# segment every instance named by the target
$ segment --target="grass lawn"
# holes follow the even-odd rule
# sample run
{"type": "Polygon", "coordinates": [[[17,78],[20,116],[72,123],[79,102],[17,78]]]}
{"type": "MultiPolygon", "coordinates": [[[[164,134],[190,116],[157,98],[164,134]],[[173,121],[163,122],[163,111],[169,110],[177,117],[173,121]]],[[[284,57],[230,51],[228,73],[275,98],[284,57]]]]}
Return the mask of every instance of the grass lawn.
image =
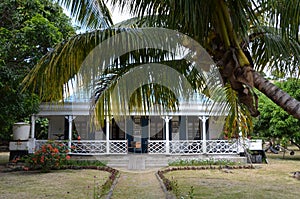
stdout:
{"type": "Polygon", "coordinates": [[[49,173],[42,173],[34,171],[24,172],[16,172],[0,173],[0,199],[17,199],[21,198],[28,199],[35,198],[33,199],[44,198],[68,198],[72,199],[93,198],[95,186],[104,184],[104,183],[109,176],[108,172],[93,170],[61,170],[57,171],[53,171],[49,173]]]}
{"type": "MultiPolygon", "coordinates": [[[[105,171],[93,170],[56,170],[49,173],[41,173],[38,171],[28,171],[6,172],[2,172],[0,167],[0,198],[3,199],[42,199],[46,198],[73,199],[94,198],[94,187],[103,185],[110,175],[111,174],[105,171]]],[[[3,169],[4,164],[8,162],[8,153],[0,153],[0,165],[3,169]]]]}
{"type": "Polygon", "coordinates": [[[159,183],[155,175],[156,170],[147,170],[145,171],[136,172],[128,171],[121,171],[120,179],[119,180],[113,192],[112,199],[161,199],[165,198],[165,194],[161,188],[159,183]]]}
{"type": "Polygon", "coordinates": [[[177,181],[179,191],[185,198],[193,185],[194,191],[194,198],[226,198],[230,199],[239,198],[264,198],[281,199],[286,198],[290,199],[299,198],[300,194],[300,180],[290,177],[292,176],[291,172],[300,171],[300,151],[297,151],[295,156],[286,155],[287,160],[282,160],[282,154],[272,155],[267,154],[269,162],[269,164],[264,164],[254,165],[257,169],[227,170],[221,170],[177,171],[168,172],[165,175],[168,179],[177,181]]]}
{"type": "MultiPolygon", "coordinates": [[[[255,169],[227,170],[198,170],[174,171],[166,173],[165,176],[171,180],[177,181],[179,191],[184,198],[188,198],[186,196],[193,186],[193,198],[226,198],[230,199],[251,198],[294,199],[299,198],[300,191],[300,180],[291,177],[291,172],[300,171],[300,151],[297,151],[295,156],[286,155],[286,159],[282,161],[282,154],[267,154],[269,162],[269,164],[255,164],[255,169]]],[[[68,198],[73,199],[90,198],[94,198],[94,187],[103,184],[109,176],[108,172],[93,170],[59,170],[48,173],[41,173],[36,171],[2,172],[0,167],[0,199],[35,198],[68,198]]],[[[112,196],[113,199],[126,198],[130,199],[137,198],[157,199],[165,197],[154,174],[155,170],[147,171],[133,172],[121,171],[121,176],[116,186],[112,196]]],[[[8,159],[7,154],[0,153],[0,164],[6,163],[8,159]]]]}
{"type": "Polygon", "coordinates": [[[0,166],[2,164],[6,164],[9,160],[9,152],[0,152],[0,166]]]}

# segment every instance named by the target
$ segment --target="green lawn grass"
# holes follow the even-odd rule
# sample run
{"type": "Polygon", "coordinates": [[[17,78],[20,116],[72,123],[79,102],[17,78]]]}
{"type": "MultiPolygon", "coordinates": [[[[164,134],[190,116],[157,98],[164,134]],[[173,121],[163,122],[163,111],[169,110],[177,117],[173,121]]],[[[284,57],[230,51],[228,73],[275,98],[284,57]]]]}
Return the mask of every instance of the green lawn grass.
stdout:
{"type": "Polygon", "coordinates": [[[300,171],[300,153],[298,150],[295,156],[286,155],[284,160],[282,158],[282,154],[267,154],[269,162],[269,164],[256,164],[254,169],[226,170],[201,170],[193,171],[189,170],[185,171],[174,171],[166,173],[165,176],[169,179],[175,181],[178,185],[179,193],[185,198],[190,198],[187,196],[193,186],[193,194],[194,198],[229,198],[227,199],[252,198],[281,199],[286,198],[293,199],[299,198],[300,180],[290,177],[292,176],[291,172],[300,171]]]}
{"type": "Polygon", "coordinates": [[[0,199],[17,199],[21,198],[25,199],[52,198],[67,198],[74,199],[93,198],[97,193],[97,189],[94,189],[95,187],[103,185],[108,178],[110,174],[108,172],[95,170],[56,170],[49,173],[41,173],[37,171],[11,172],[0,172],[0,199]]]}
{"type": "Polygon", "coordinates": [[[18,198],[26,199],[58,198],[71,199],[94,198],[101,190],[96,188],[104,184],[109,177],[111,173],[105,171],[93,170],[53,170],[48,173],[42,173],[39,171],[27,171],[5,172],[1,172],[1,168],[5,170],[5,164],[8,163],[9,157],[9,153],[5,152],[0,152],[0,199],[20,199],[18,198]]]}
{"type": "Polygon", "coordinates": [[[0,152],[0,165],[2,165],[8,163],[9,159],[9,152],[0,152]]]}
{"type": "MultiPolygon", "coordinates": [[[[189,198],[187,196],[193,186],[193,198],[226,198],[230,199],[241,198],[261,198],[272,199],[299,198],[300,180],[291,177],[291,172],[300,171],[300,151],[296,151],[294,157],[287,154],[284,160],[282,154],[267,154],[269,164],[255,164],[255,169],[199,170],[174,171],[166,173],[165,176],[170,179],[177,182],[179,191],[183,198],[189,198]]],[[[108,172],[93,170],[58,170],[48,173],[41,173],[37,171],[6,172],[0,172],[0,199],[29,198],[93,198],[94,194],[94,187],[98,185],[102,185],[109,176],[108,172]]],[[[113,193],[112,198],[116,199],[121,198],[159,198],[164,195],[154,175],[154,171],[129,172],[123,171],[113,193]]],[[[7,154],[0,153],[0,163],[5,163],[8,159],[7,154]]]]}

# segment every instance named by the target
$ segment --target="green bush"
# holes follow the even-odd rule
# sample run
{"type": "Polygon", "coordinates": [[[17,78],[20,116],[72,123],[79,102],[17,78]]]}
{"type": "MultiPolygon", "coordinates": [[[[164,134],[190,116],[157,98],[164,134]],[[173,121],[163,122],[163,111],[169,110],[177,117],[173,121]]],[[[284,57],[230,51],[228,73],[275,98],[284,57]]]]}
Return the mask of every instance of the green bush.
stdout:
{"type": "Polygon", "coordinates": [[[58,169],[62,166],[65,165],[66,161],[70,159],[70,155],[67,155],[68,151],[69,151],[67,146],[66,146],[62,143],[54,142],[50,142],[50,141],[43,145],[42,145],[41,149],[37,150],[34,154],[25,157],[25,161],[27,165],[31,168],[36,169],[40,169],[44,172],[48,172],[52,169],[58,169]]]}
{"type": "Polygon", "coordinates": [[[224,159],[216,160],[212,159],[200,160],[194,159],[188,160],[184,160],[180,159],[172,162],[169,162],[169,166],[194,166],[211,165],[234,165],[238,163],[228,160],[224,159]]]}

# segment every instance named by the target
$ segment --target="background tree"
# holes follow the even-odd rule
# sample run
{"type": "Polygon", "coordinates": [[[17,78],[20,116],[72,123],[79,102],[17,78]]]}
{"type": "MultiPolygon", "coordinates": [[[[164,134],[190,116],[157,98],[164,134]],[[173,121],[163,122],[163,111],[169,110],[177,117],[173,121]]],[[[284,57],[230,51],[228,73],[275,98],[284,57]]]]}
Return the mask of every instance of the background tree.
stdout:
{"type": "MultiPolygon", "coordinates": [[[[264,95],[262,93],[259,97],[259,110],[261,114],[258,118],[254,120],[254,135],[261,137],[268,139],[286,139],[291,141],[300,147],[300,120],[290,115],[264,95]]],[[[277,86],[288,93],[296,99],[300,101],[300,84],[299,80],[293,79],[288,79],[288,80],[276,83],[277,86]]]]}
{"type": "Polygon", "coordinates": [[[12,124],[18,121],[27,120],[30,115],[38,110],[39,104],[39,100],[38,96],[30,92],[20,92],[20,83],[41,57],[51,50],[54,45],[69,37],[75,33],[68,17],[64,14],[62,9],[59,5],[47,0],[4,0],[0,2],[0,97],[0,139],[10,139],[12,124]]]}

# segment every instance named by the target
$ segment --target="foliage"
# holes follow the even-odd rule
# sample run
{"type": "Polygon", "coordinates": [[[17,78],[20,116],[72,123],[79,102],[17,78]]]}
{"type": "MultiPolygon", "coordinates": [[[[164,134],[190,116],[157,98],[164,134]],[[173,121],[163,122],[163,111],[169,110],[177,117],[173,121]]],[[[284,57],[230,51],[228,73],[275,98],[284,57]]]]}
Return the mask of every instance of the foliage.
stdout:
{"type": "MultiPolygon", "coordinates": [[[[96,179],[97,177],[98,176],[94,176],[93,197],[94,199],[101,198],[105,197],[107,195],[111,188],[114,182],[119,176],[119,171],[115,169],[109,167],[105,167],[101,166],[100,168],[110,173],[110,175],[108,179],[107,179],[103,185],[99,184],[96,179]]],[[[99,168],[99,167],[97,168],[98,170],[99,168]]]]}
{"type": "MultiPolygon", "coordinates": [[[[282,108],[278,106],[265,96],[261,94],[259,96],[259,110],[261,113],[260,117],[254,120],[254,132],[255,136],[263,137],[268,139],[273,138],[277,138],[284,141],[285,139],[292,140],[297,143],[300,143],[300,120],[293,117],[285,112],[282,108]]],[[[299,80],[293,79],[289,79],[275,84],[277,85],[296,99],[300,101],[300,84],[299,80]]],[[[280,144],[287,144],[285,143],[277,143],[280,144]]]]}
{"type": "Polygon", "coordinates": [[[3,77],[9,74],[5,72],[5,69],[0,66],[0,71],[1,75],[0,79],[0,93],[1,97],[0,102],[0,139],[6,140],[10,140],[11,136],[11,129],[14,122],[21,121],[29,121],[29,115],[38,111],[39,99],[37,95],[28,93],[21,93],[16,89],[9,86],[11,85],[6,85],[10,80],[6,81],[3,77]],[[1,84],[2,80],[5,84],[1,84]]]}
{"type": "MultiPolygon", "coordinates": [[[[132,27],[162,27],[178,31],[191,37],[201,44],[217,64],[224,80],[236,93],[233,97],[238,99],[229,101],[234,103],[230,113],[232,117],[228,119],[228,129],[237,134],[241,127],[244,135],[251,130],[251,115],[256,117],[259,113],[256,105],[257,99],[253,90],[254,84],[253,77],[254,69],[259,72],[265,69],[272,69],[287,72],[298,72],[300,49],[298,33],[299,31],[300,11],[299,0],[284,1],[280,0],[255,1],[249,0],[241,1],[227,0],[202,0],[196,1],[192,0],[164,1],[134,0],[114,0],[109,2],[114,6],[130,12],[134,16],[138,16],[133,20],[129,20],[115,26],[111,25],[108,29],[91,31],[72,38],[66,42],[59,45],[51,52],[41,60],[35,69],[26,79],[28,87],[32,86],[40,89],[40,96],[50,99],[63,98],[62,92],[57,92],[67,81],[75,76],[87,54],[102,41],[122,31],[132,31],[132,27]],[[64,77],[56,75],[45,75],[45,71],[54,71],[58,74],[63,70],[64,77]],[[56,84],[45,84],[52,81],[56,84]]],[[[56,0],[68,8],[73,16],[77,16],[76,20],[88,25],[87,19],[94,19],[96,24],[100,20],[107,23],[111,17],[104,4],[109,0],[84,0],[79,2],[68,0],[56,0]],[[100,15],[95,15],[95,11],[99,11],[100,15]],[[91,4],[96,6],[91,8],[91,4]]],[[[112,60],[118,60],[116,66],[112,64],[110,69],[118,69],[124,71],[134,56],[141,56],[132,51],[132,56],[117,57],[111,56],[112,60]]],[[[110,74],[117,74],[116,78],[108,80],[102,85],[106,85],[101,92],[113,86],[115,81],[124,74],[115,71],[110,74]]],[[[128,46],[124,45],[124,49],[133,44],[129,42],[128,46]]],[[[229,95],[234,93],[227,89],[229,95]]],[[[103,100],[97,104],[105,104],[103,100]]],[[[146,95],[142,95],[145,102],[146,95]]],[[[96,28],[92,23],[91,28],[96,28]]],[[[135,60],[143,60],[141,57],[135,60]]],[[[192,45],[187,48],[193,49],[192,45]]]]}
{"type": "Polygon", "coordinates": [[[114,182],[119,176],[119,171],[115,169],[109,168],[111,169],[106,170],[111,173],[111,174],[106,182],[101,186],[101,190],[99,196],[102,197],[106,195],[107,195],[111,188],[114,182]]]}
{"type": "Polygon", "coordinates": [[[80,166],[78,167],[83,166],[97,166],[101,167],[102,166],[106,166],[106,164],[100,161],[94,160],[77,160],[71,159],[67,161],[66,160],[65,165],[80,166]]]}
{"type": "Polygon", "coordinates": [[[246,106],[242,104],[239,104],[238,99],[238,93],[227,84],[226,86],[225,84],[226,92],[226,96],[228,101],[230,105],[229,108],[229,112],[230,114],[226,117],[225,121],[224,132],[225,137],[230,138],[235,138],[239,137],[239,135],[241,132],[243,137],[247,137],[253,130],[252,122],[252,118],[246,106]]]}
{"type": "Polygon", "coordinates": [[[35,94],[28,92],[20,93],[20,84],[25,75],[29,72],[41,57],[52,49],[53,46],[75,33],[71,25],[68,17],[64,15],[61,7],[49,0],[2,0],[0,3],[0,97],[0,138],[9,140],[11,132],[12,124],[18,121],[22,121],[38,111],[39,101],[39,97],[35,94]]]}
{"type": "MultiPolygon", "coordinates": [[[[192,199],[194,198],[194,190],[193,186],[191,186],[189,191],[187,195],[185,196],[187,197],[183,196],[183,193],[182,193],[178,184],[178,181],[172,177],[173,178],[169,181],[168,188],[169,191],[173,191],[172,192],[175,196],[178,199],[183,199],[187,198],[192,199]]],[[[167,182],[166,180],[165,182],[167,182]]]]}
{"type": "Polygon", "coordinates": [[[178,159],[180,160],[173,161],[169,163],[169,166],[194,166],[211,165],[236,165],[237,163],[226,159],[222,160],[224,159],[217,160],[213,159],[201,160],[196,159],[186,160],[178,159]]]}
{"type": "Polygon", "coordinates": [[[44,172],[48,172],[52,169],[58,169],[65,164],[66,161],[70,159],[70,155],[67,155],[68,151],[69,151],[67,146],[62,143],[50,142],[48,142],[41,146],[41,149],[37,150],[34,154],[25,157],[25,161],[31,169],[32,168],[36,169],[40,169],[44,172]]]}
{"type": "Polygon", "coordinates": [[[36,122],[35,127],[36,134],[35,137],[37,139],[48,139],[48,135],[49,121],[47,118],[38,118],[37,120],[36,118],[35,124],[36,122]]]}

